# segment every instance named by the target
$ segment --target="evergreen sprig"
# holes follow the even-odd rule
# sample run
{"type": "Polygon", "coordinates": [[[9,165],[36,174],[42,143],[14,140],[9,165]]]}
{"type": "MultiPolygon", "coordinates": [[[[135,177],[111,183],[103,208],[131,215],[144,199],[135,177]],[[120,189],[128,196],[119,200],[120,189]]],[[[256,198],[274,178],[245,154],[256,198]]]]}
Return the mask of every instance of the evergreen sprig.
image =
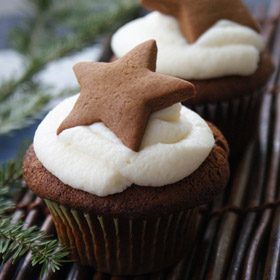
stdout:
{"type": "Polygon", "coordinates": [[[3,263],[8,260],[17,261],[28,252],[31,252],[32,265],[41,265],[41,275],[48,273],[50,271],[54,272],[60,269],[61,265],[65,262],[68,255],[69,254],[66,248],[60,246],[57,240],[51,238],[45,233],[41,231],[35,226],[28,228],[27,229],[22,221],[14,222],[11,215],[11,211],[15,209],[15,205],[12,199],[14,197],[15,191],[23,187],[21,165],[21,159],[7,162],[0,167],[0,253],[3,263]]]}
{"type": "Polygon", "coordinates": [[[10,198],[11,196],[11,189],[14,188],[18,189],[21,184],[22,169],[20,157],[19,159],[9,161],[5,163],[0,166],[0,198],[10,198]]]}
{"type": "Polygon", "coordinates": [[[10,192],[9,188],[7,187],[4,187],[0,188],[0,217],[3,217],[8,211],[13,210],[15,206],[13,202],[9,199],[7,197],[9,196],[10,192]]]}
{"type": "Polygon", "coordinates": [[[15,95],[11,95],[0,103],[0,124],[1,122],[0,130],[0,134],[4,134],[8,133],[13,130],[21,128],[26,125],[34,121],[34,117],[50,102],[51,96],[48,90],[38,86],[31,83],[24,88],[22,93],[15,95]]]}
{"type": "Polygon", "coordinates": [[[45,233],[41,231],[35,226],[28,228],[24,228],[24,224],[22,222],[14,223],[11,222],[11,218],[7,217],[8,218],[2,218],[0,222],[0,253],[4,262],[8,260],[17,261],[28,252],[30,251],[32,255],[32,265],[42,265],[41,272],[41,276],[49,271],[55,272],[55,271],[59,270],[63,262],[65,262],[65,258],[69,253],[65,248],[61,247],[56,239],[52,239],[45,233]]]}

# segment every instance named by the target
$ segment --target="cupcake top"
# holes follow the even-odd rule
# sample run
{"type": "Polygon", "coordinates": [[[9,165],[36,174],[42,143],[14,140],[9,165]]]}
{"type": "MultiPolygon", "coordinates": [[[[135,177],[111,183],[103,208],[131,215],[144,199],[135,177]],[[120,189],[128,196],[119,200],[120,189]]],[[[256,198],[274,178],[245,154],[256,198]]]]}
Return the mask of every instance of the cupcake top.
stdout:
{"type": "Polygon", "coordinates": [[[182,106],[179,102],[185,100],[193,95],[194,89],[190,83],[154,72],[157,50],[155,41],[148,41],[133,50],[121,59],[112,63],[81,63],[73,68],[81,86],[81,93],[65,100],[50,112],[38,127],[34,139],[34,149],[37,157],[43,166],[63,183],[98,196],[105,196],[123,191],[132,185],[155,187],[164,186],[180,181],[194,172],[207,158],[214,146],[215,142],[212,131],[204,120],[200,118],[197,114],[182,106]]]}
{"type": "Polygon", "coordinates": [[[157,71],[164,74],[167,74],[185,79],[206,79],[234,75],[246,76],[252,74],[257,70],[260,59],[260,54],[264,48],[264,40],[261,35],[251,28],[225,19],[220,20],[210,27],[193,43],[189,43],[182,33],[178,21],[175,17],[157,12],[153,12],[148,15],[130,22],[119,29],[112,37],[112,50],[117,57],[121,57],[133,48],[140,43],[149,39],[155,39],[159,47],[157,65],[157,71]]]}
{"type": "Polygon", "coordinates": [[[116,57],[120,57],[143,40],[156,39],[159,46],[159,57],[157,63],[157,72],[167,74],[188,80],[196,86],[196,96],[183,103],[188,106],[220,102],[243,96],[250,95],[263,87],[266,83],[274,70],[274,65],[268,52],[264,49],[265,43],[259,32],[259,27],[241,0],[205,0],[201,1],[193,0],[140,0],[146,8],[157,11],[142,18],[134,20],[121,28],[112,36],[112,48],[116,57]]]}
{"type": "Polygon", "coordinates": [[[151,0],[142,0],[143,5],[148,8],[158,10],[125,25],[114,34],[112,40],[112,49],[117,57],[121,57],[138,44],[149,39],[156,39],[159,49],[157,64],[157,71],[161,73],[168,74],[185,79],[193,79],[198,80],[215,78],[234,75],[245,76],[251,75],[257,70],[260,60],[260,55],[264,48],[265,44],[264,40],[258,32],[258,26],[240,0],[218,0],[213,4],[212,0],[203,1],[181,0],[174,0],[170,1],[164,0],[159,1],[151,0]]]}

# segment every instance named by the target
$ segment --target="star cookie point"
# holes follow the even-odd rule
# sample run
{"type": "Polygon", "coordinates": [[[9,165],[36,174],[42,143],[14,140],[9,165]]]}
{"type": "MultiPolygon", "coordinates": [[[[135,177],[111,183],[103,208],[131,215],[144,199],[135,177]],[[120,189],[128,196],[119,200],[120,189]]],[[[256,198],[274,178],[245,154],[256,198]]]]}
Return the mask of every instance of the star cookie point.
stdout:
{"type": "Polygon", "coordinates": [[[157,73],[155,71],[157,52],[156,44],[154,40],[150,40],[138,46],[122,58],[112,63],[83,62],[76,64],[73,68],[81,87],[80,94],[71,112],[61,124],[57,130],[57,135],[66,129],[81,125],[90,125],[96,122],[102,122],[117,135],[126,146],[135,151],[139,150],[145,131],[146,126],[150,115],[154,112],[160,110],[187,99],[193,96],[194,92],[194,88],[192,84],[186,81],[176,78],[157,73]]]}

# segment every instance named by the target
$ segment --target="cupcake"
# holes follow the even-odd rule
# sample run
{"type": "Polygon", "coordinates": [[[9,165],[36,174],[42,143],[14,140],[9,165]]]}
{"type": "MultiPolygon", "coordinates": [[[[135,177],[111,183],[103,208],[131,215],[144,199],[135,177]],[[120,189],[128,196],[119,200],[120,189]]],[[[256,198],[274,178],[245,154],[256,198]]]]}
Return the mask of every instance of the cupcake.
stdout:
{"type": "Polygon", "coordinates": [[[214,123],[222,131],[229,142],[233,158],[240,156],[256,131],[260,104],[262,99],[262,89],[273,71],[273,65],[270,57],[265,48],[265,42],[259,32],[259,27],[240,0],[208,0],[204,1],[188,0],[158,0],[141,0],[144,7],[155,11],[143,17],[128,23],[119,29],[112,37],[112,49],[115,57],[121,57],[136,45],[148,39],[155,39],[159,48],[157,64],[157,72],[170,75],[188,80],[195,85],[197,94],[192,98],[182,103],[200,114],[203,118],[214,123]]]}
{"type": "Polygon", "coordinates": [[[191,247],[197,221],[197,211],[199,206],[209,202],[225,188],[229,175],[227,143],[220,131],[211,124],[208,124],[197,114],[179,103],[189,98],[194,94],[194,86],[189,82],[155,72],[157,49],[155,41],[151,40],[138,46],[122,58],[112,63],[102,63],[82,62],[74,66],[74,70],[81,87],[80,93],[63,101],[48,114],[39,126],[35,134],[34,141],[26,153],[23,164],[23,173],[28,186],[33,192],[44,199],[52,215],[60,242],[72,250],[72,259],[84,265],[94,266],[96,270],[116,275],[130,275],[141,274],[159,270],[179,261],[191,247]]]}

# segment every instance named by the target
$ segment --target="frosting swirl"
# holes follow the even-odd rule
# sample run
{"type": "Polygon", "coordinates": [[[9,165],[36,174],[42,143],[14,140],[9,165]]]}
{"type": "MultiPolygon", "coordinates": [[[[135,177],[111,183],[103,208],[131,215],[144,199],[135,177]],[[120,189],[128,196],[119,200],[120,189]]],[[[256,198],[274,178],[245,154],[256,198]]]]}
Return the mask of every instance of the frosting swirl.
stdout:
{"type": "Polygon", "coordinates": [[[257,69],[260,57],[260,53],[264,48],[264,41],[260,34],[251,29],[228,20],[220,20],[206,32],[193,44],[189,44],[181,33],[177,20],[173,17],[162,14],[158,12],[153,12],[142,18],[137,19],[123,26],[113,35],[112,42],[112,49],[117,57],[121,57],[138,44],[149,39],[155,39],[158,46],[157,71],[164,74],[167,74],[185,79],[203,79],[214,78],[231,75],[239,75],[244,76],[253,74],[257,69]]]}
{"type": "Polygon", "coordinates": [[[36,155],[45,168],[64,183],[81,190],[100,196],[104,196],[120,192],[133,184],[158,187],[176,182],[191,174],[202,164],[212,150],[214,143],[213,134],[205,121],[195,113],[178,103],[170,107],[157,112],[151,115],[139,152],[135,152],[126,147],[115,134],[102,123],[95,123],[89,126],[80,126],[68,129],[57,135],[56,130],[60,123],[69,114],[79,96],[77,95],[63,101],[46,116],[37,129],[34,139],[34,148],[36,155]]]}

